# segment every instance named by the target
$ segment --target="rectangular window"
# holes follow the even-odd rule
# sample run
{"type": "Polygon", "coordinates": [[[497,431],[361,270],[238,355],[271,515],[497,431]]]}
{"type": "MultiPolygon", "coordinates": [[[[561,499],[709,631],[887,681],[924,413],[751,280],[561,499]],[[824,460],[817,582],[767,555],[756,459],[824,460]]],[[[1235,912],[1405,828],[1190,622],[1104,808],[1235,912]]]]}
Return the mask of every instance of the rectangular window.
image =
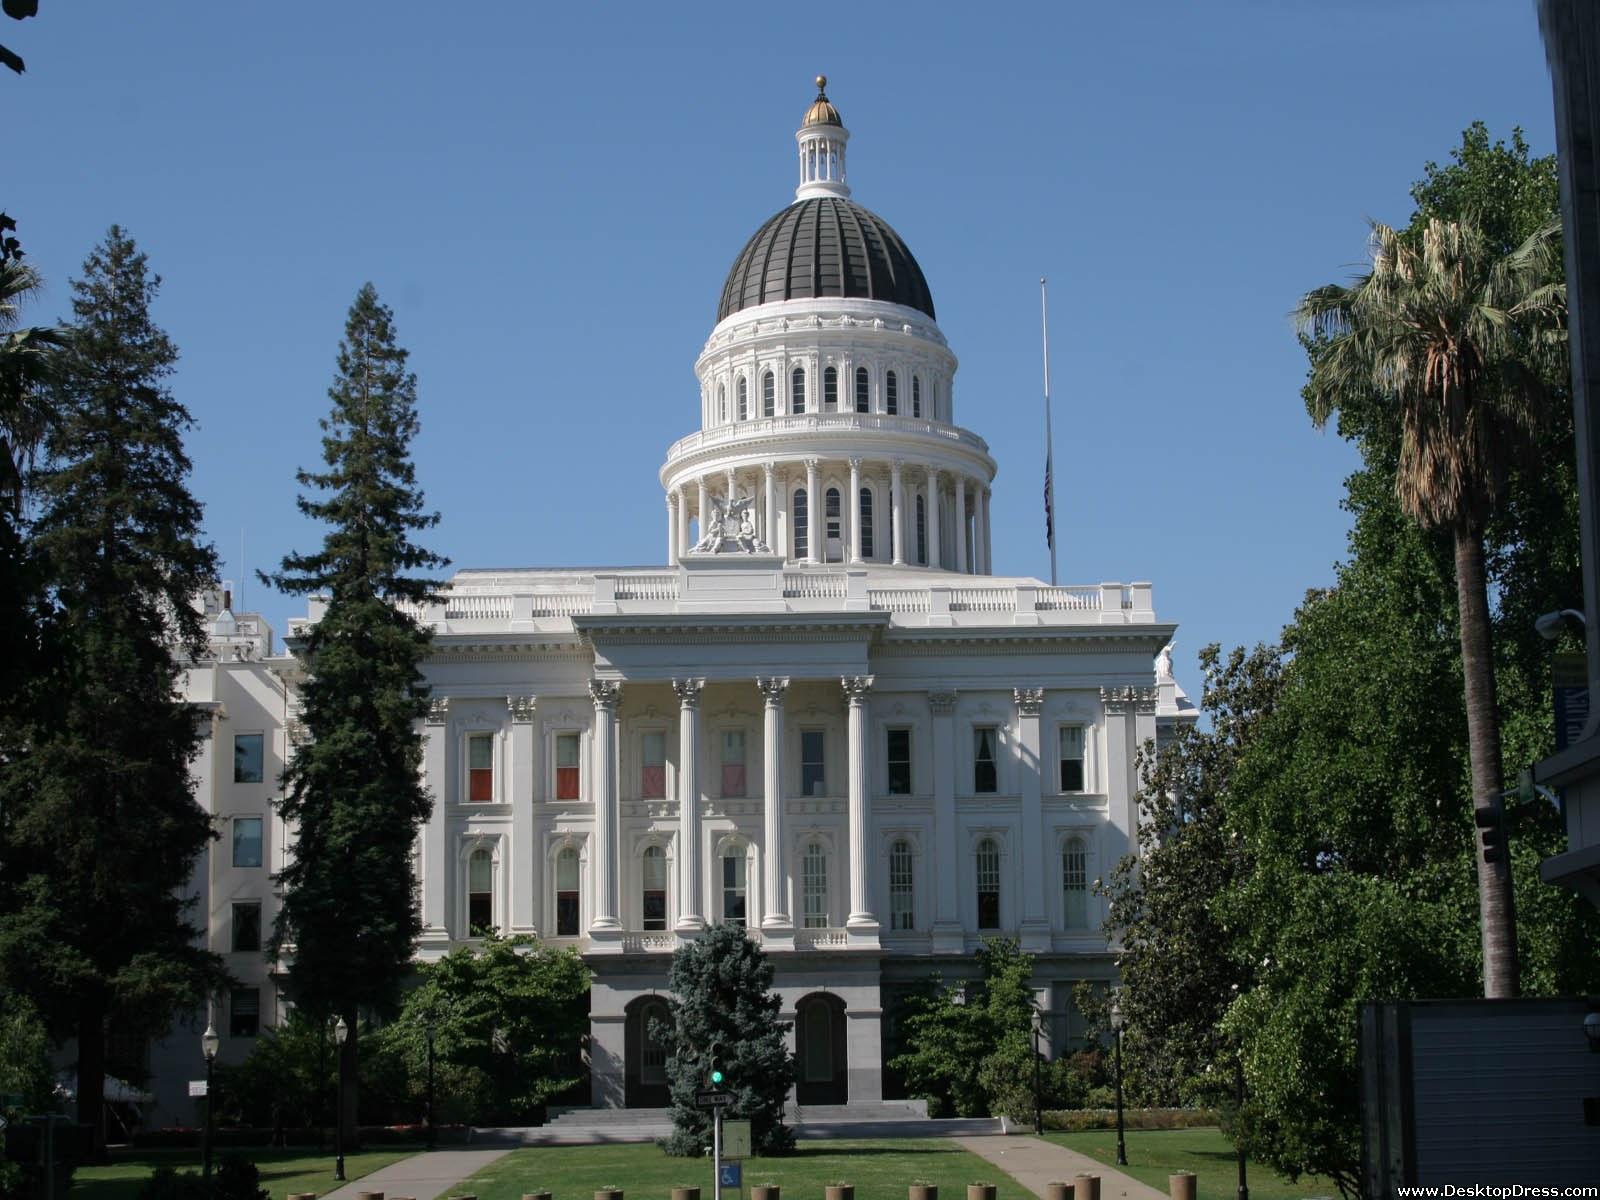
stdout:
{"type": "Polygon", "coordinates": [[[886,730],[887,774],[887,790],[890,795],[910,795],[912,788],[911,753],[911,730],[902,728],[886,730]]]}
{"type": "Polygon", "coordinates": [[[666,929],[666,866],[664,850],[659,846],[650,846],[645,849],[642,859],[642,928],[647,931],[659,931],[666,929]]]}
{"type": "Polygon", "coordinates": [[[910,930],[914,928],[914,862],[910,842],[899,839],[892,845],[889,860],[889,874],[891,930],[910,930]]]}
{"type": "Polygon", "coordinates": [[[235,817],[233,821],[233,850],[232,859],[234,867],[261,867],[263,862],[262,832],[263,820],[259,817],[235,817]]]}
{"type": "Polygon", "coordinates": [[[803,928],[825,928],[828,922],[827,905],[827,869],[825,852],[820,842],[812,842],[807,845],[802,861],[802,874],[803,928]]]}
{"type": "Polygon", "coordinates": [[[473,851],[468,862],[468,936],[480,937],[495,927],[493,908],[493,887],[494,875],[492,854],[486,850],[473,851]]]}
{"type": "Polygon", "coordinates": [[[234,783],[259,783],[263,781],[263,735],[259,733],[234,735],[234,783]]]}
{"type": "Polygon", "coordinates": [[[975,794],[989,794],[997,792],[997,730],[993,727],[979,727],[974,730],[974,771],[973,790],[975,794]]]}
{"type": "Polygon", "coordinates": [[[569,848],[561,852],[557,859],[556,870],[556,913],[557,936],[569,937],[579,935],[579,859],[576,851],[569,848]]]}
{"type": "Polygon", "coordinates": [[[258,988],[241,988],[231,990],[229,1029],[230,1037],[254,1037],[259,1033],[260,994],[258,988]]]}
{"type": "Polygon", "coordinates": [[[801,795],[806,796],[820,796],[825,794],[826,781],[824,748],[825,739],[823,730],[802,730],[800,735],[801,745],[801,795]]]}
{"type": "Polygon", "coordinates": [[[1084,728],[1076,726],[1068,726],[1060,729],[1060,791],[1064,793],[1085,791],[1084,728]]]}
{"type": "Polygon", "coordinates": [[[1087,855],[1086,844],[1081,838],[1073,837],[1064,846],[1062,858],[1063,902],[1064,926],[1069,929],[1087,928],[1087,855]]]}
{"type": "Polygon", "coordinates": [[[474,734],[467,737],[469,786],[468,797],[470,802],[489,802],[494,800],[493,743],[493,734],[474,734]]]}
{"type": "Polygon", "coordinates": [[[986,838],[979,845],[976,856],[976,892],[977,922],[980,930],[994,930],[1000,928],[1000,868],[998,847],[994,841],[986,838]]]}
{"type": "Polygon", "coordinates": [[[260,902],[242,902],[232,904],[232,926],[231,949],[235,952],[257,952],[261,950],[262,918],[262,911],[260,902]]]}
{"type": "Polygon", "coordinates": [[[640,795],[641,799],[660,799],[666,796],[665,766],[666,758],[665,732],[644,732],[641,736],[641,762],[640,795]]]}
{"type": "Polygon", "coordinates": [[[557,734],[555,739],[556,761],[556,800],[577,800],[580,795],[581,774],[580,761],[581,735],[574,732],[557,734]]]}
{"type": "Polygon", "coordinates": [[[745,750],[745,732],[741,730],[724,730],[721,736],[721,796],[727,798],[745,797],[747,793],[745,750]]]}
{"type": "Polygon", "coordinates": [[[742,927],[746,925],[746,882],[747,862],[743,852],[736,852],[722,857],[723,919],[725,923],[742,927]]]}

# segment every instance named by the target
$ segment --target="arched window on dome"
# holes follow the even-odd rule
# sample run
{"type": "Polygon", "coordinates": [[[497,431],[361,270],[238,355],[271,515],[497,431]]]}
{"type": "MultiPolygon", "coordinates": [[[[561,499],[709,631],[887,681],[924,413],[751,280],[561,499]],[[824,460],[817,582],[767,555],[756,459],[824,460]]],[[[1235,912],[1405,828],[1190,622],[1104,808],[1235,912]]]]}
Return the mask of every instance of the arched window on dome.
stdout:
{"type": "Polygon", "coordinates": [[[737,412],[738,420],[743,421],[749,418],[748,402],[748,387],[746,378],[741,375],[737,382],[737,412]]]}
{"type": "Polygon", "coordinates": [[[826,556],[829,561],[839,561],[842,556],[842,506],[840,490],[834,486],[825,490],[826,556]]]}
{"type": "Polygon", "coordinates": [[[918,565],[926,565],[928,560],[927,553],[927,536],[926,499],[920,492],[916,497],[915,523],[916,527],[916,556],[918,565]]]}
{"type": "Polygon", "coordinates": [[[770,417],[776,415],[775,384],[775,377],[773,372],[769,370],[764,373],[762,384],[763,406],[763,416],[770,417]]]}
{"type": "Polygon", "coordinates": [[[921,419],[922,411],[920,377],[914,375],[912,383],[912,417],[921,419]]]}
{"type": "Polygon", "coordinates": [[[830,366],[824,370],[823,404],[823,411],[836,411],[838,398],[838,373],[836,367],[830,366]]]}
{"type": "Polygon", "coordinates": [[[791,506],[793,559],[802,560],[808,558],[809,542],[808,499],[806,488],[796,488],[791,506]]]}
{"type": "Polygon", "coordinates": [[[806,394],[805,371],[803,367],[797,365],[793,370],[791,377],[791,413],[798,414],[806,411],[806,394]]]}
{"type": "Polygon", "coordinates": [[[885,381],[885,412],[889,415],[898,415],[898,396],[897,377],[895,372],[891,370],[887,373],[885,381]]]}
{"type": "Polygon", "coordinates": [[[717,390],[717,423],[727,423],[727,406],[725,385],[719,383],[717,390]]]}
{"type": "Polygon", "coordinates": [[[866,413],[870,411],[870,383],[868,370],[864,367],[858,367],[855,372],[855,412],[860,413],[866,413]]]}
{"type": "Polygon", "coordinates": [[[859,513],[858,518],[860,522],[862,555],[869,560],[874,556],[873,525],[873,496],[870,488],[862,487],[859,494],[859,513]]]}

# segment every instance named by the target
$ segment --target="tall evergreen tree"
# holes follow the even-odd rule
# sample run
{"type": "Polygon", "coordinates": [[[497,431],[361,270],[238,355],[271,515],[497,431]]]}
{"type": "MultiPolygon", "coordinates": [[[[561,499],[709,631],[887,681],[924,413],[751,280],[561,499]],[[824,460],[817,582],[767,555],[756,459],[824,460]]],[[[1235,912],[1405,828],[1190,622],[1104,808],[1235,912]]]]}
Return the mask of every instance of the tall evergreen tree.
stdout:
{"type": "Polygon", "coordinates": [[[56,1035],[78,1039],[78,1117],[100,1131],[107,1028],[157,1032],[225,978],[219,959],[199,948],[187,891],[195,861],[214,835],[209,818],[193,798],[190,766],[202,732],[180,693],[183,659],[205,650],[196,597],[217,577],[214,553],[200,540],[201,508],[186,486],[190,465],[181,440],[192,419],[166,386],[178,352],[149,314],[160,284],[130,236],[114,225],[73,284],[73,314],[52,387],[53,421],[45,436],[46,468],[36,474],[32,494],[40,512],[29,533],[47,578],[40,659],[13,720],[0,776],[0,807],[5,811],[4,911],[0,911],[0,983],[30,995],[56,1035]]]}
{"type": "Polygon", "coordinates": [[[350,1032],[343,1051],[350,1089],[342,1098],[348,1126],[354,1125],[359,1014],[393,1012],[421,927],[411,855],[419,827],[428,818],[432,801],[420,777],[421,747],[417,726],[429,709],[429,690],[420,671],[432,638],[401,606],[426,602],[436,585],[415,573],[446,565],[445,560],[414,543],[412,534],[435,525],[439,516],[424,511],[409,450],[418,429],[415,376],[406,369],[407,352],[396,343],[393,317],[370,283],[361,287],[348,315],[331,395],[333,411],[322,423],[325,472],[298,471],[298,483],[321,494],[298,499],[300,511],[328,525],[320,551],[285,556],[280,573],[261,577],[284,592],[328,596],[323,617],[309,630],[301,653],[309,672],[300,694],[302,720],[310,741],[298,749],[285,775],[282,815],[296,830],[296,851],[281,877],[285,895],[268,951],[274,955],[293,944],[293,989],[298,1005],[320,1018],[342,1017],[350,1032]]]}

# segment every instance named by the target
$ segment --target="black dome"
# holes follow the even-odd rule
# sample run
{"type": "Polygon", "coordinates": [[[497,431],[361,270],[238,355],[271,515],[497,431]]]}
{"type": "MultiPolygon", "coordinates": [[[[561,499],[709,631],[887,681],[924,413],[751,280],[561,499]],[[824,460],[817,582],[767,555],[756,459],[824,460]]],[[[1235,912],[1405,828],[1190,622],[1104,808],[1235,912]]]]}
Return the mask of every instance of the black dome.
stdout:
{"type": "Polygon", "coordinates": [[[844,198],[815,196],[792,204],[764,223],[741,251],[727,277],[718,311],[718,321],[737,311],[770,302],[828,296],[882,300],[913,308],[935,318],[932,296],[921,269],[900,236],[880,217],[844,198]]]}

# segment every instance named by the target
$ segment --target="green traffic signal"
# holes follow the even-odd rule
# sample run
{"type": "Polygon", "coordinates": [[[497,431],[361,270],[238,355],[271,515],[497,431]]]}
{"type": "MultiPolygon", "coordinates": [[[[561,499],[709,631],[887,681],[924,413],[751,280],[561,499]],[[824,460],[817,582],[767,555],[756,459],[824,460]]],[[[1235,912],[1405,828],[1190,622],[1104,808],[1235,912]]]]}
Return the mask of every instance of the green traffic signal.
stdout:
{"type": "Polygon", "coordinates": [[[724,1082],[724,1073],[720,1070],[713,1070],[711,1073],[711,1080],[713,1084],[719,1085],[724,1082]]]}
{"type": "Polygon", "coordinates": [[[711,1083],[714,1087],[721,1086],[725,1081],[725,1075],[722,1062],[722,1052],[723,1048],[721,1042],[713,1042],[709,1049],[709,1069],[708,1076],[711,1083]]]}

